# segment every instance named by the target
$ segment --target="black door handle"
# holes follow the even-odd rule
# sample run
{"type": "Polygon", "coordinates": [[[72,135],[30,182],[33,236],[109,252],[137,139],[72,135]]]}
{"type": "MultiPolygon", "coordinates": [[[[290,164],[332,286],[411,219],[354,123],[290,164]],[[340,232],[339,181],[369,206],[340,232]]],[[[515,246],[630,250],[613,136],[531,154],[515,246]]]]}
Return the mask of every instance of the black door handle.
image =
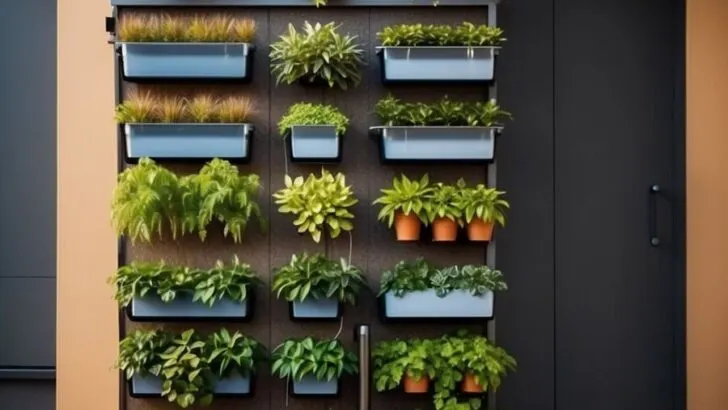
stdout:
{"type": "Polygon", "coordinates": [[[650,241],[650,245],[654,247],[659,246],[661,241],[657,233],[657,197],[661,190],[660,186],[656,184],[652,184],[649,188],[648,221],[648,225],[650,241]]]}

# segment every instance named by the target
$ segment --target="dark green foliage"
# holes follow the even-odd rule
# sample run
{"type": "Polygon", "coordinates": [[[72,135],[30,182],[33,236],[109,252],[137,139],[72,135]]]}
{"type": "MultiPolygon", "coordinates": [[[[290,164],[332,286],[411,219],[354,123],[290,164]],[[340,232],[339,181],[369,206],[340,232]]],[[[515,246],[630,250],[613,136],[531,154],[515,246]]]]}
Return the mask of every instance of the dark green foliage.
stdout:
{"type": "Polygon", "coordinates": [[[390,95],[377,102],[375,106],[375,112],[384,126],[475,126],[488,127],[499,126],[504,119],[511,118],[511,114],[500,108],[494,99],[486,102],[465,102],[451,101],[446,97],[435,103],[411,103],[403,102],[390,95]]]}
{"type": "Polygon", "coordinates": [[[339,340],[315,340],[310,337],[300,339],[288,339],[275,348],[272,353],[273,364],[271,373],[283,379],[291,378],[295,381],[299,381],[308,374],[312,374],[320,381],[329,381],[340,378],[345,373],[355,375],[358,371],[358,358],[352,351],[347,351],[339,340]]]}

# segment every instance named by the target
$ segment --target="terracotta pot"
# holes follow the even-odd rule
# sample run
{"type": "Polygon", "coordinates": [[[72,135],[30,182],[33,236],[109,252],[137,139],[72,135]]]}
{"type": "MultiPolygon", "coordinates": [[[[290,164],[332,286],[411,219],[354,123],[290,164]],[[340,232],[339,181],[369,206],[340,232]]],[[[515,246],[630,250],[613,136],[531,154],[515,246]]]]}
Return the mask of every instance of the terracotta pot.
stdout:
{"type": "Polygon", "coordinates": [[[419,240],[421,228],[421,221],[414,212],[407,215],[399,211],[395,215],[395,225],[396,237],[398,241],[415,241],[419,240]]]}
{"type": "Polygon", "coordinates": [[[423,377],[419,379],[415,379],[406,375],[405,375],[403,384],[405,392],[414,394],[427,393],[429,389],[429,380],[427,376],[423,376],[423,377]]]}
{"type": "Polygon", "coordinates": [[[456,222],[448,218],[436,218],[432,223],[433,241],[455,241],[457,237],[457,231],[458,227],[456,222]]]}
{"type": "Polygon", "coordinates": [[[474,218],[467,226],[468,237],[470,241],[490,241],[492,238],[494,226],[493,222],[485,222],[479,218],[474,218]]]}
{"type": "Polygon", "coordinates": [[[470,373],[465,373],[461,386],[461,391],[467,393],[482,393],[483,389],[481,385],[477,382],[474,375],[470,373]]]}

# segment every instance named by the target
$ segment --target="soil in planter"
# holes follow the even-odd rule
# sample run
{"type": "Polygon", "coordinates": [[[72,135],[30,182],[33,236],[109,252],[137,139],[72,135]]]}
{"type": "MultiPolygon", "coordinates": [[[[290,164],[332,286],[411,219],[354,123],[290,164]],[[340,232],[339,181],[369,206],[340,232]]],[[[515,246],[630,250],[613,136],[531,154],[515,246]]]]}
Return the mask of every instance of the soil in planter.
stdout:
{"type": "Polygon", "coordinates": [[[494,227],[494,223],[490,222],[485,222],[479,218],[475,218],[467,225],[468,239],[471,241],[490,241],[492,238],[494,227]]]}
{"type": "Polygon", "coordinates": [[[456,222],[448,218],[437,218],[432,222],[432,227],[433,241],[438,242],[449,242],[457,240],[458,226],[456,222]]]}
{"type": "Polygon", "coordinates": [[[481,385],[477,382],[474,375],[470,373],[466,373],[464,377],[461,386],[461,391],[465,393],[483,393],[483,389],[481,385]]]}
{"type": "Polygon", "coordinates": [[[405,375],[403,384],[404,386],[404,392],[412,394],[418,394],[427,393],[429,389],[429,381],[428,377],[424,376],[419,379],[415,379],[406,375],[405,375]]]}
{"type": "Polygon", "coordinates": [[[421,222],[415,213],[411,213],[407,215],[399,211],[395,215],[395,225],[396,237],[398,241],[416,241],[420,239],[421,226],[421,222]]]}

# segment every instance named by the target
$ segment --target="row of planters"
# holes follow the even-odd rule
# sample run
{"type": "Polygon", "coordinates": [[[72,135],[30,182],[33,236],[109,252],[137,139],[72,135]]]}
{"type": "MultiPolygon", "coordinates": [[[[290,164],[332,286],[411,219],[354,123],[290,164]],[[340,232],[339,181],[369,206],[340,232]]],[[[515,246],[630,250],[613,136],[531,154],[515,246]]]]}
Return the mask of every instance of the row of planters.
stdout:
{"type": "MultiPolygon", "coordinates": [[[[147,158],[142,158],[139,164],[125,169],[119,176],[112,203],[112,221],[117,233],[135,241],[151,242],[153,236],[164,237],[166,230],[173,240],[182,235],[195,232],[205,241],[210,224],[221,225],[221,230],[236,242],[240,242],[250,221],[256,219],[263,230],[267,224],[257,200],[261,188],[258,174],[241,175],[236,167],[226,160],[215,159],[204,165],[199,173],[181,176],[147,158]]],[[[432,225],[433,241],[451,242],[457,239],[459,227],[465,227],[470,241],[491,241],[494,224],[505,225],[505,211],[510,205],[503,198],[504,192],[480,184],[469,188],[462,179],[454,185],[441,183],[431,184],[426,173],[418,180],[412,180],[404,175],[394,178],[392,188],[381,189],[382,195],[373,202],[382,205],[378,218],[394,228],[399,241],[415,241],[420,239],[422,226],[432,225]]],[[[342,173],[333,174],[323,169],[320,175],[311,174],[305,178],[284,176],[284,187],[272,194],[279,213],[292,214],[298,233],[310,235],[315,242],[319,242],[324,234],[333,239],[354,229],[352,208],[359,202],[342,173]]]]}
{"type": "MultiPolygon", "coordinates": [[[[199,160],[218,158],[245,163],[251,159],[251,142],[255,127],[251,120],[256,110],[253,100],[246,97],[231,97],[216,99],[209,95],[199,95],[188,98],[174,97],[156,97],[149,93],[132,95],[116,107],[115,118],[124,131],[126,160],[133,163],[144,157],[160,160],[199,160]]],[[[438,161],[488,162],[494,158],[496,135],[502,131],[503,120],[511,117],[493,100],[482,102],[453,101],[446,97],[435,103],[407,103],[388,95],[377,102],[374,109],[381,125],[370,127],[370,134],[378,140],[381,161],[385,162],[438,161]]],[[[334,106],[301,102],[290,106],[278,122],[278,133],[287,141],[289,157],[295,162],[333,163],[341,160],[343,140],[349,125],[349,118],[334,106]]]]}
{"type": "MultiPolygon", "coordinates": [[[[156,15],[126,14],[119,20],[116,35],[125,79],[133,81],[158,80],[206,80],[251,81],[255,45],[256,23],[251,19],[231,17],[225,14],[188,17],[156,15]]],[[[494,76],[495,56],[505,39],[501,28],[464,22],[458,25],[439,25],[405,24],[386,26],[376,34],[381,44],[377,48],[383,81],[388,82],[437,82],[446,81],[469,82],[490,82],[494,76]]],[[[360,84],[365,52],[356,35],[338,33],[341,26],[332,21],[326,24],[305,22],[300,30],[289,23],[287,32],[279,36],[279,41],[270,45],[270,68],[278,83],[319,85],[347,89],[360,84]]]]}
{"type": "MultiPolygon", "coordinates": [[[[157,263],[133,263],[120,267],[110,280],[115,289],[115,297],[130,319],[136,321],[198,321],[202,320],[243,321],[252,319],[255,303],[255,291],[262,283],[249,264],[241,263],[236,256],[228,266],[219,261],[210,270],[157,263]]],[[[508,289],[501,272],[486,266],[471,265],[438,267],[420,258],[413,261],[400,261],[391,269],[383,273],[378,296],[383,319],[487,319],[493,316],[494,294],[508,289]]],[[[342,259],[336,262],[319,253],[310,255],[303,253],[292,256],[288,264],[274,269],[272,291],[277,298],[289,302],[291,320],[336,320],[340,318],[345,305],[356,305],[358,298],[370,289],[361,270],[342,259]]]]}

